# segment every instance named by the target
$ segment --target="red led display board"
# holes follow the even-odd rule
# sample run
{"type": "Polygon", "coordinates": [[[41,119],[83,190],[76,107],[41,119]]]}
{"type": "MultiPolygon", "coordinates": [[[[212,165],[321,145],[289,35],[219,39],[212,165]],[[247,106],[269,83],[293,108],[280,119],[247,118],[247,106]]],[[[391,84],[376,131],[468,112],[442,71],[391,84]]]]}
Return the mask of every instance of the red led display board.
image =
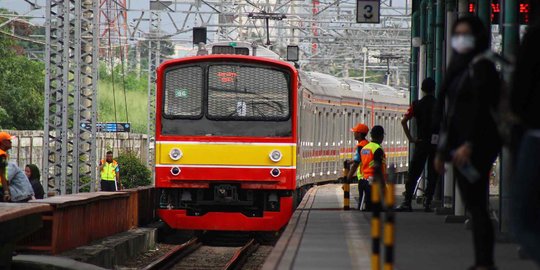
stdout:
{"type": "MultiPolygon", "coordinates": [[[[529,20],[529,11],[530,7],[529,0],[520,0],[519,9],[519,20],[520,24],[528,24],[529,20]]],[[[491,20],[492,24],[499,24],[501,19],[501,13],[502,7],[501,0],[492,0],[491,8],[492,8],[491,16],[491,20]]],[[[468,9],[469,13],[475,14],[477,10],[477,0],[469,0],[468,9]]],[[[484,1],[486,0],[479,0],[484,1]]]]}

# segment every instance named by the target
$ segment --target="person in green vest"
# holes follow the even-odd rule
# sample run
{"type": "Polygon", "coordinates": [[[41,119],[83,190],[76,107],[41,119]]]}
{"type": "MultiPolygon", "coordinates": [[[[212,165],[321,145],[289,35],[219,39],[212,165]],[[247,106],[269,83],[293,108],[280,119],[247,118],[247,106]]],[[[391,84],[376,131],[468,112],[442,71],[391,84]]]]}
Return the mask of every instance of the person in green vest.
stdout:
{"type": "Polygon", "coordinates": [[[119,175],[119,166],[117,162],[113,158],[113,151],[107,151],[106,155],[106,159],[100,161],[99,168],[100,175],[101,179],[101,191],[116,191],[123,188],[122,187],[119,175]]]}

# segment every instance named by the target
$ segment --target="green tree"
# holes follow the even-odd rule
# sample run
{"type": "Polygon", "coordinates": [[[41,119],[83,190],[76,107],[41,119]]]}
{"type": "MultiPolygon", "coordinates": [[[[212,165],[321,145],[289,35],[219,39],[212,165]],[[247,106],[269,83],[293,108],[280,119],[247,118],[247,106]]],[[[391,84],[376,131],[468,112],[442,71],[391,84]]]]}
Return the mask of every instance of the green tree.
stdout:
{"type": "Polygon", "coordinates": [[[7,129],[41,129],[43,125],[44,79],[44,65],[40,62],[28,60],[26,57],[17,55],[14,48],[15,42],[10,38],[0,34],[0,106],[5,114],[0,119],[0,128],[7,129]]]}
{"type": "Polygon", "coordinates": [[[151,184],[151,172],[141,161],[138,155],[132,152],[128,151],[119,155],[116,159],[119,165],[120,171],[120,179],[122,184],[124,188],[135,188],[141,186],[147,186],[151,184]]]}

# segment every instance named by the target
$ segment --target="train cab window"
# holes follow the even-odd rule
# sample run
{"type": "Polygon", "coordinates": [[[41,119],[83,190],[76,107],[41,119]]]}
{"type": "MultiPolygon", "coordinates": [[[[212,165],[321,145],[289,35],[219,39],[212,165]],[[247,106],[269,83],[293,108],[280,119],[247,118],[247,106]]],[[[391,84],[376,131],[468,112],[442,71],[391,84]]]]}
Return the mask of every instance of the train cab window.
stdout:
{"type": "Polygon", "coordinates": [[[208,117],[211,119],[222,120],[229,120],[233,119],[242,120],[287,120],[290,115],[288,80],[285,73],[281,71],[262,67],[257,67],[233,65],[213,65],[209,67],[208,84],[208,117]]]}
{"type": "Polygon", "coordinates": [[[168,118],[198,118],[202,116],[203,94],[203,71],[201,67],[191,66],[193,67],[183,67],[170,70],[167,71],[165,77],[165,85],[163,109],[164,116],[168,118]]]}

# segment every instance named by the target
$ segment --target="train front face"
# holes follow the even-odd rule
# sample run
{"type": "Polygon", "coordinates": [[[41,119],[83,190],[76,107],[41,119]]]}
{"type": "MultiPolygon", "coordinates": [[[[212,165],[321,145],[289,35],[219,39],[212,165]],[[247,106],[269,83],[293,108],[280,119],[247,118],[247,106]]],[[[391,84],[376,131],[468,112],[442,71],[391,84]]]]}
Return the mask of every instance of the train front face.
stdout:
{"type": "Polygon", "coordinates": [[[297,71],[287,63],[258,57],[230,55],[211,55],[178,59],[165,62],[158,68],[157,85],[155,184],[159,194],[159,215],[171,228],[196,230],[257,231],[277,231],[287,223],[293,211],[293,194],[296,184],[296,114],[297,71]]]}

